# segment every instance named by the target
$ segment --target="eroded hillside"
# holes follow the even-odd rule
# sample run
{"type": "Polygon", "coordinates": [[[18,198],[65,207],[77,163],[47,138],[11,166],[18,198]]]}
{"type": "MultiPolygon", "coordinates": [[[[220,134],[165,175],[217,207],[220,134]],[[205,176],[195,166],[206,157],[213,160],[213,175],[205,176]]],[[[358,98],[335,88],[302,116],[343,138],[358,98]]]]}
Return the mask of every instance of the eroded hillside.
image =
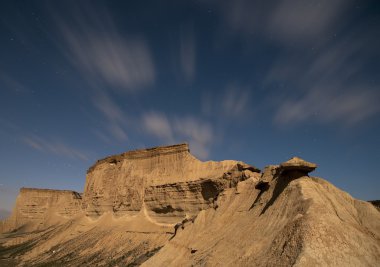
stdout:
{"type": "Polygon", "coordinates": [[[147,266],[287,266],[291,265],[306,266],[376,266],[380,261],[380,212],[369,203],[355,199],[321,178],[309,177],[308,173],[315,169],[316,165],[295,157],[281,165],[269,165],[262,174],[257,168],[239,161],[201,162],[189,153],[188,145],[183,144],[173,146],[133,151],[100,160],[88,170],[84,195],[69,191],[21,189],[13,213],[9,219],[2,223],[0,245],[0,264],[25,266],[52,265],[81,266],[85,265],[110,266],[142,265],[147,266]]]}

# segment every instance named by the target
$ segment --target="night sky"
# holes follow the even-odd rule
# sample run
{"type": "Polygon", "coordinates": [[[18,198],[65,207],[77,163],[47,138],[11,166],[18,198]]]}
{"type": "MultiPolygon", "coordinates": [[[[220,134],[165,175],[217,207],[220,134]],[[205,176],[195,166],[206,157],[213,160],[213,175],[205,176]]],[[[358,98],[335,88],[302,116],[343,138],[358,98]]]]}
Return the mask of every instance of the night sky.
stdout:
{"type": "Polygon", "coordinates": [[[313,174],[326,179],[355,197],[366,200],[380,198],[380,89],[380,1],[321,0],[262,1],[46,1],[0,1],[0,209],[11,209],[20,187],[84,190],[86,170],[99,158],[129,150],[188,141],[192,153],[202,160],[237,159],[259,167],[282,162],[293,156],[299,156],[320,166],[313,174]]]}

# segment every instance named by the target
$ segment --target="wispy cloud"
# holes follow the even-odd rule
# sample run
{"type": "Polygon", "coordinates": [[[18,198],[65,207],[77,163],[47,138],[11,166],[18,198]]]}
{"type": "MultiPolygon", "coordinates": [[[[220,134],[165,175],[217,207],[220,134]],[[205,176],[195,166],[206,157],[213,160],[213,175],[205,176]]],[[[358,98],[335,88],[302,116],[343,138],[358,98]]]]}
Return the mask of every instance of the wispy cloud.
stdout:
{"type": "Polygon", "coordinates": [[[63,19],[57,19],[57,24],[63,38],[64,45],[62,47],[63,50],[73,64],[91,84],[102,84],[116,90],[121,90],[132,92],[153,84],[155,80],[155,70],[153,61],[149,47],[146,41],[140,37],[127,37],[119,31],[105,6],[92,5],[77,9],[72,11],[74,18],[71,22],[63,19]]]}
{"type": "Polygon", "coordinates": [[[249,107],[250,95],[249,91],[243,88],[240,88],[235,85],[229,85],[226,90],[221,103],[222,103],[223,111],[225,115],[231,117],[235,118],[241,116],[242,116],[248,112],[249,107]]]}
{"type": "Polygon", "coordinates": [[[21,138],[22,141],[27,145],[36,150],[57,155],[86,161],[88,160],[88,156],[83,152],[64,143],[59,141],[54,141],[45,139],[34,135],[29,135],[31,136],[26,136],[21,138]]]}
{"type": "Polygon", "coordinates": [[[204,94],[202,100],[202,110],[203,114],[212,117],[216,117],[220,118],[224,121],[228,120],[232,120],[236,121],[247,116],[252,116],[252,110],[250,106],[251,97],[250,88],[245,86],[240,86],[236,84],[230,84],[218,95],[207,93],[204,94]]]}
{"type": "Polygon", "coordinates": [[[377,94],[372,90],[368,90],[365,88],[359,88],[349,89],[347,88],[343,95],[333,91],[314,89],[310,90],[305,96],[299,99],[289,99],[280,104],[275,114],[274,122],[279,125],[291,125],[309,120],[322,122],[324,123],[328,122],[341,123],[347,126],[352,126],[373,115],[380,111],[380,108],[378,104],[379,98],[379,94],[377,94]]]}
{"type": "Polygon", "coordinates": [[[349,1],[340,0],[332,1],[327,0],[317,1],[285,0],[272,2],[243,0],[238,0],[221,3],[214,1],[220,10],[225,23],[229,29],[233,32],[241,33],[249,36],[258,34],[265,37],[269,40],[292,45],[296,43],[301,43],[315,41],[315,37],[329,30],[332,23],[334,23],[344,11],[349,1]]]}
{"type": "Polygon", "coordinates": [[[284,42],[302,42],[315,41],[314,38],[324,32],[329,31],[332,23],[340,17],[340,15],[344,10],[348,2],[345,0],[338,0],[332,1],[328,0],[316,1],[289,0],[278,1],[278,4],[274,7],[268,20],[267,31],[275,38],[284,42]]]}
{"type": "Polygon", "coordinates": [[[276,124],[282,125],[298,123],[310,120],[323,123],[336,123],[348,126],[353,126],[377,114],[380,110],[378,103],[380,99],[379,93],[365,76],[368,72],[367,64],[375,53],[368,44],[368,32],[360,32],[353,30],[352,34],[339,41],[324,47],[314,55],[307,57],[300,57],[296,55],[288,55],[277,60],[268,73],[265,83],[284,83],[293,88],[285,94],[279,91],[278,98],[276,103],[274,120],[276,124]]]}
{"type": "Polygon", "coordinates": [[[127,127],[130,119],[123,106],[114,99],[115,95],[123,97],[119,92],[135,93],[149,87],[155,83],[156,73],[152,55],[148,43],[142,35],[128,35],[122,32],[115,22],[115,18],[109,12],[106,4],[83,2],[68,7],[71,20],[59,16],[55,20],[62,42],[60,46],[63,53],[77,69],[92,90],[90,98],[93,105],[100,115],[96,122],[97,129],[92,132],[105,142],[126,141],[128,138],[127,127]]]}
{"type": "Polygon", "coordinates": [[[213,130],[211,124],[200,120],[196,118],[189,116],[190,117],[178,118],[178,117],[174,119],[174,130],[180,138],[184,138],[188,140],[195,155],[196,155],[203,159],[207,158],[209,154],[210,150],[210,146],[213,140],[213,130]]]}
{"type": "MultiPolygon", "coordinates": [[[[379,55],[378,49],[377,30],[372,22],[361,19],[359,24],[354,24],[352,19],[354,6],[352,0],[320,1],[285,0],[271,2],[242,0],[230,1],[221,4],[217,1],[209,0],[207,4],[216,5],[222,20],[225,30],[233,35],[238,35],[244,39],[253,42],[259,38],[260,42],[278,47],[281,52],[273,56],[273,63],[262,83],[262,87],[266,89],[266,96],[262,101],[261,108],[273,111],[275,124],[282,125],[301,123],[311,120],[321,123],[332,123],[350,126],[355,126],[380,112],[377,104],[380,100],[378,91],[371,81],[370,75],[377,75],[373,70],[373,59],[379,55]]],[[[233,103],[233,95],[224,107],[241,107],[233,103]]],[[[233,115],[235,110],[227,108],[233,115]]]]}
{"type": "Polygon", "coordinates": [[[142,125],[145,132],[156,137],[160,140],[167,143],[188,141],[190,144],[192,152],[197,156],[203,159],[207,158],[209,154],[211,145],[213,141],[213,129],[211,124],[192,116],[186,116],[182,117],[176,116],[169,117],[160,112],[149,112],[142,115],[142,125]]]}
{"type": "MultiPolygon", "coordinates": [[[[102,115],[105,120],[104,121],[107,132],[114,138],[115,138],[119,141],[125,141],[128,137],[125,129],[127,122],[128,118],[123,111],[119,106],[109,95],[104,92],[99,91],[92,99],[94,105],[102,115]]],[[[104,139],[104,134],[101,134],[98,130],[97,134],[102,135],[104,139]]]]}
{"type": "Polygon", "coordinates": [[[22,83],[4,72],[3,73],[0,69],[0,83],[3,84],[4,88],[8,89],[15,92],[22,93],[23,93],[31,91],[22,83]]]}
{"type": "Polygon", "coordinates": [[[188,26],[182,28],[180,34],[180,63],[182,72],[186,79],[186,80],[191,81],[194,79],[196,70],[196,41],[193,27],[188,26]]]}
{"type": "Polygon", "coordinates": [[[142,119],[143,128],[149,133],[167,142],[171,142],[174,140],[173,135],[173,130],[171,125],[167,117],[163,113],[155,112],[150,112],[143,114],[142,119]]]}

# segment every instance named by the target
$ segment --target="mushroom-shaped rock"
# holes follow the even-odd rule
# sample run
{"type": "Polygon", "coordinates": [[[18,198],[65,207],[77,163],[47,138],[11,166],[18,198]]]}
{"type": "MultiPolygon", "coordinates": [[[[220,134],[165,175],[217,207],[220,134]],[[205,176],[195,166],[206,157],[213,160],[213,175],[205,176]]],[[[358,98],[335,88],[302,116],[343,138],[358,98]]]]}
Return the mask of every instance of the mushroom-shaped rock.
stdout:
{"type": "Polygon", "coordinates": [[[280,164],[280,168],[282,172],[286,171],[293,171],[300,172],[308,174],[309,172],[314,171],[317,167],[317,165],[313,163],[309,162],[306,161],[298,157],[294,157],[289,160],[280,164]]]}

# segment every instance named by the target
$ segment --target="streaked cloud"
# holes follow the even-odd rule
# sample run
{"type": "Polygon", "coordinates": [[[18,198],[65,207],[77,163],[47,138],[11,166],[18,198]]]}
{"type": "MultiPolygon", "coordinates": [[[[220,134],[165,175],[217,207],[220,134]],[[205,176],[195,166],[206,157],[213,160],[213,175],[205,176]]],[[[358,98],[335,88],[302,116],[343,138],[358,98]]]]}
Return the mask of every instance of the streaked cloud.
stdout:
{"type": "MultiPolygon", "coordinates": [[[[97,110],[102,114],[103,118],[102,122],[103,122],[104,127],[109,134],[114,138],[119,141],[124,141],[128,139],[127,133],[125,129],[126,127],[128,118],[125,113],[115,101],[105,92],[100,91],[93,97],[92,101],[97,110]]],[[[97,130],[97,136],[102,136],[102,140],[106,136],[97,130]]]]}
{"type": "Polygon", "coordinates": [[[231,84],[227,86],[221,91],[220,95],[217,95],[205,92],[202,99],[202,113],[207,116],[214,117],[219,117],[224,121],[229,120],[233,120],[235,121],[246,116],[252,115],[252,110],[250,106],[251,96],[250,88],[246,86],[240,86],[236,84],[231,84]]]}
{"type": "Polygon", "coordinates": [[[288,55],[278,59],[269,71],[265,83],[269,84],[284,83],[293,90],[286,89],[283,94],[279,91],[277,102],[274,103],[275,107],[274,122],[280,125],[299,123],[310,120],[322,123],[334,123],[352,127],[380,112],[379,104],[380,96],[378,91],[365,76],[368,71],[367,65],[373,55],[377,53],[368,44],[369,32],[362,32],[354,28],[351,34],[340,41],[323,47],[313,55],[308,57],[300,57],[296,55],[288,55]]]}
{"type": "Polygon", "coordinates": [[[226,117],[227,116],[236,118],[237,117],[242,116],[248,112],[250,99],[250,95],[249,91],[243,88],[240,88],[235,85],[232,85],[228,86],[225,92],[221,104],[222,102],[223,111],[226,117]]]}
{"type": "Polygon", "coordinates": [[[292,125],[296,123],[303,122],[308,120],[317,121],[325,123],[340,123],[349,126],[353,126],[358,123],[379,112],[380,110],[378,103],[380,96],[372,90],[368,90],[365,88],[356,88],[352,89],[346,89],[343,95],[335,92],[331,92],[327,90],[313,89],[308,92],[305,96],[299,99],[289,99],[280,104],[275,114],[274,121],[276,124],[283,125],[292,125]]]}
{"type": "Polygon", "coordinates": [[[30,136],[25,136],[20,139],[27,145],[36,150],[38,150],[46,153],[50,153],[55,155],[62,156],[70,158],[84,160],[84,161],[88,161],[88,156],[83,152],[64,143],[60,141],[56,141],[50,140],[40,137],[33,135],[28,135],[30,136]]]}
{"type": "Polygon", "coordinates": [[[204,159],[208,157],[213,140],[213,129],[211,124],[193,116],[173,116],[169,117],[163,113],[151,111],[142,115],[142,127],[146,133],[154,136],[163,142],[168,143],[188,141],[190,144],[192,152],[201,159],[204,159]]]}
{"type": "Polygon", "coordinates": [[[340,13],[344,12],[345,7],[349,1],[345,0],[326,0],[314,1],[292,0],[284,0],[282,1],[278,1],[271,12],[271,14],[268,19],[267,31],[275,38],[284,42],[294,42],[315,41],[314,38],[327,31],[330,30],[331,24],[340,17],[340,13]]]}
{"type": "Polygon", "coordinates": [[[142,119],[143,128],[149,133],[157,137],[166,141],[167,142],[172,142],[174,138],[173,137],[173,130],[171,125],[167,117],[163,113],[155,112],[151,112],[143,114],[142,119]]]}
{"type": "Polygon", "coordinates": [[[0,84],[3,84],[4,88],[8,89],[15,92],[22,93],[28,92],[30,91],[25,85],[8,74],[5,73],[0,70],[0,84]]]}
{"type": "Polygon", "coordinates": [[[180,34],[180,64],[182,72],[187,81],[191,81],[194,79],[196,71],[196,42],[195,35],[193,27],[188,26],[182,28],[180,34]]]}
{"type": "MultiPolygon", "coordinates": [[[[337,0],[333,1],[325,0],[317,1],[285,0],[268,2],[260,1],[239,0],[220,3],[216,1],[210,0],[205,2],[209,5],[217,8],[225,31],[229,33],[226,39],[237,36],[249,44],[259,41],[278,48],[281,53],[269,57],[266,63],[273,62],[262,82],[262,88],[266,93],[260,104],[261,109],[273,113],[273,120],[275,124],[283,126],[289,124],[301,123],[311,120],[321,123],[331,123],[353,127],[379,113],[378,102],[380,101],[379,94],[369,77],[376,73],[369,73],[371,61],[379,56],[377,32],[373,23],[363,19],[360,24],[353,24],[349,18],[353,15],[354,9],[353,1],[337,0]]],[[[241,107],[235,103],[233,93],[222,107],[231,114],[240,114],[239,109],[235,110],[230,107],[241,107]]],[[[246,50],[252,52],[248,44],[246,50]]]]}
{"type": "Polygon", "coordinates": [[[284,44],[291,45],[313,41],[315,41],[315,37],[329,30],[332,23],[336,22],[344,11],[349,1],[339,0],[332,1],[326,0],[317,1],[285,0],[272,2],[243,0],[225,2],[221,4],[216,1],[207,1],[215,3],[220,9],[225,24],[232,32],[241,33],[248,37],[257,34],[270,40],[284,44]]]}
{"type": "Polygon", "coordinates": [[[174,119],[174,123],[173,127],[175,131],[180,138],[184,138],[190,142],[191,148],[195,155],[196,155],[202,159],[209,157],[210,147],[213,141],[213,129],[210,123],[208,123],[194,117],[188,116],[190,117],[178,118],[178,117],[174,119]]]}
{"type": "Polygon", "coordinates": [[[122,34],[116,26],[111,15],[107,12],[107,8],[104,6],[93,5],[77,10],[73,14],[75,19],[69,22],[63,19],[56,19],[61,34],[63,38],[63,44],[62,49],[74,66],[76,66],[90,84],[99,86],[99,84],[109,87],[115,90],[132,92],[151,85],[155,82],[155,69],[149,46],[143,37],[133,37],[122,34]]]}

